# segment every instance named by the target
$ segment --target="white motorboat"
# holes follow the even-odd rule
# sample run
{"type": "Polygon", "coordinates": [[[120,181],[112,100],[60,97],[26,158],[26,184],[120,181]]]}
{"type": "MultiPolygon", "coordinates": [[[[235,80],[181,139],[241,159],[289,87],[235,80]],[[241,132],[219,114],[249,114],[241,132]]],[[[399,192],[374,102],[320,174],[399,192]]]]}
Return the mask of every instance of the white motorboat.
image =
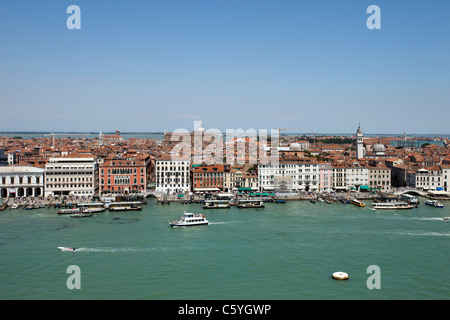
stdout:
{"type": "Polygon", "coordinates": [[[173,221],[169,221],[169,225],[172,227],[183,227],[201,225],[208,225],[210,221],[206,220],[206,219],[204,215],[200,214],[188,213],[184,212],[183,216],[178,220],[173,221]]]}
{"type": "Polygon", "coordinates": [[[443,208],[442,202],[441,204],[438,200],[427,200],[426,199],[425,204],[435,207],[439,208],[443,208]]]}
{"type": "Polygon", "coordinates": [[[59,250],[64,251],[73,251],[77,250],[75,248],[65,247],[57,247],[59,250]]]}
{"type": "Polygon", "coordinates": [[[11,207],[11,209],[17,209],[18,208],[18,204],[16,203],[14,203],[11,207]]]}

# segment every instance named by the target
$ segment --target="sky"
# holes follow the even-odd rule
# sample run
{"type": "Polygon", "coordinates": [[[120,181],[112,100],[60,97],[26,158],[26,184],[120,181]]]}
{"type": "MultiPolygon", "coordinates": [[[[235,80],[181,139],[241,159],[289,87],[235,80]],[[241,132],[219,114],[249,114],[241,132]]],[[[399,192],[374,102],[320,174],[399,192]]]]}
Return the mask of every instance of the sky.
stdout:
{"type": "Polygon", "coordinates": [[[406,133],[450,134],[450,0],[409,1],[401,0],[132,0],[125,1],[105,0],[3,0],[0,5],[0,131],[91,131],[154,132],[182,128],[193,130],[194,121],[203,121],[204,128],[233,129],[256,129],[291,128],[296,132],[339,133],[355,132],[359,122],[364,133],[406,133]],[[365,12],[370,5],[377,5],[381,11],[381,29],[368,30],[366,22],[371,15],[365,12]],[[66,12],[69,5],[77,5],[81,11],[81,29],[68,30],[66,22],[71,15],[66,12]]]}

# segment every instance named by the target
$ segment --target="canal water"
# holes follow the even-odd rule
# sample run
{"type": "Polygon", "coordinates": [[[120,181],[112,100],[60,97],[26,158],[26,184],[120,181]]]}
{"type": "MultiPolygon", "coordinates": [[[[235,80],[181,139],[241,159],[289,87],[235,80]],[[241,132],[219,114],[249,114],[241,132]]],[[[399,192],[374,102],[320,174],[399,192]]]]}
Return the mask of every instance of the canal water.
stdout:
{"type": "Polygon", "coordinates": [[[450,216],[450,201],[444,201],[444,209],[426,206],[422,197],[420,207],[403,211],[372,211],[368,200],[365,208],[342,204],[310,203],[306,201],[294,201],[283,204],[267,203],[265,209],[219,209],[203,210],[200,204],[179,204],[161,205],[150,199],[141,212],[100,213],[88,218],[79,219],[57,215],[57,210],[53,208],[30,210],[10,209],[0,212],[0,299],[206,299],[272,299],[302,300],[307,299],[450,299],[450,221],[441,220],[443,216],[450,216]],[[176,229],[169,228],[168,221],[180,218],[184,211],[205,214],[211,225],[176,229]],[[66,269],[74,264],[79,267],[80,289],[69,290],[66,283],[71,274],[66,269]],[[368,289],[367,280],[373,274],[367,272],[368,266],[378,265],[380,289],[368,289]],[[331,279],[331,274],[337,271],[349,273],[349,279],[345,281],[331,279]],[[78,248],[75,252],[60,252],[57,246],[68,246],[78,248]]]}

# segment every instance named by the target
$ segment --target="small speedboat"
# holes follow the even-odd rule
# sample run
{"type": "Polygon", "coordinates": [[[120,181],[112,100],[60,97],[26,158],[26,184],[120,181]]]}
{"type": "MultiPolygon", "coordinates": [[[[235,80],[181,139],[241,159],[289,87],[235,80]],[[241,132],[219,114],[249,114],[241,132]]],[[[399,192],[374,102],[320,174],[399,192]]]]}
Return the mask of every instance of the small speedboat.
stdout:
{"type": "Polygon", "coordinates": [[[18,204],[16,203],[14,203],[11,207],[11,209],[17,209],[18,208],[18,204]]]}
{"type": "Polygon", "coordinates": [[[76,249],[77,248],[63,247],[56,247],[61,251],[75,251],[76,249]]]}
{"type": "Polygon", "coordinates": [[[450,220],[450,217],[443,217],[443,220],[450,220]]]}

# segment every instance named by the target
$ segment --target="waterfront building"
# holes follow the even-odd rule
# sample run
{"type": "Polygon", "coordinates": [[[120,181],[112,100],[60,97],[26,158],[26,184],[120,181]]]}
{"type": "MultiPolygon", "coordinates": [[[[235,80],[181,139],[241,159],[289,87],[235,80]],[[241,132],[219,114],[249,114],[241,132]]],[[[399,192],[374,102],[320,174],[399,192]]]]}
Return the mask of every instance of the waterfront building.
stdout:
{"type": "Polygon", "coordinates": [[[406,176],[406,180],[407,186],[424,190],[435,190],[438,188],[443,188],[443,180],[442,170],[440,166],[432,166],[434,167],[423,168],[416,170],[407,172],[406,176]]]}
{"type": "Polygon", "coordinates": [[[278,188],[284,192],[301,191],[316,191],[320,188],[318,183],[319,175],[318,163],[313,161],[287,161],[281,156],[279,164],[258,164],[258,182],[260,191],[277,191],[278,188]]]}
{"type": "MultiPolygon", "coordinates": [[[[218,165],[205,165],[197,166],[193,168],[192,177],[192,188],[193,192],[200,192],[202,191],[207,192],[216,191],[220,191],[224,190],[224,185],[225,165],[220,164],[218,165]]],[[[227,171],[229,171],[229,166],[227,166],[227,171]]]]}
{"type": "Polygon", "coordinates": [[[444,191],[449,192],[450,190],[450,165],[448,164],[444,165],[442,165],[440,166],[442,171],[442,186],[444,191]]]}
{"type": "Polygon", "coordinates": [[[338,190],[346,190],[348,189],[347,184],[347,180],[346,176],[347,170],[346,166],[340,163],[334,163],[336,164],[332,164],[333,170],[333,176],[332,181],[333,189],[338,190]]]}
{"type": "Polygon", "coordinates": [[[45,169],[27,166],[5,166],[0,168],[0,198],[9,198],[31,196],[36,197],[44,195],[44,170],[45,169]]]}
{"type": "Polygon", "coordinates": [[[368,167],[364,166],[362,166],[359,162],[355,162],[346,168],[346,184],[348,189],[354,189],[359,190],[361,186],[367,186],[368,184],[368,180],[369,172],[368,167]]]}
{"type": "Polygon", "coordinates": [[[318,165],[318,179],[319,191],[325,191],[328,189],[332,189],[333,185],[332,180],[333,182],[333,168],[331,164],[326,162],[320,162],[318,165]]]}
{"type": "Polygon", "coordinates": [[[104,159],[102,163],[99,166],[99,194],[130,194],[145,193],[147,189],[147,185],[150,175],[150,156],[147,154],[142,155],[130,154],[131,155],[123,154],[124,155],[104,159]]]}
{"type": "Polygon", "coordinates": [[[391,192],[391,169],[384,165],[379,165],[372,167],[368,167],[368,186],[372,189],[376,189],[383,192],[391,192]]]}
{"type": "Polygon", "coordinates": [[[97,160],[92,154],[76,153],[72,153],[63,157],[51,158],[45,166],[45,196],[64,195],[92,196],[98,191],[98,173],[97,160]]]}
{"type": "Polygon", "coordinates": [[[173,160],[171,155],[167,155],[156,159],[156,186],[155,191],[162,193],[182,193],[190,191],[190,166],[191,162],[189,158],[173,160]]]}

